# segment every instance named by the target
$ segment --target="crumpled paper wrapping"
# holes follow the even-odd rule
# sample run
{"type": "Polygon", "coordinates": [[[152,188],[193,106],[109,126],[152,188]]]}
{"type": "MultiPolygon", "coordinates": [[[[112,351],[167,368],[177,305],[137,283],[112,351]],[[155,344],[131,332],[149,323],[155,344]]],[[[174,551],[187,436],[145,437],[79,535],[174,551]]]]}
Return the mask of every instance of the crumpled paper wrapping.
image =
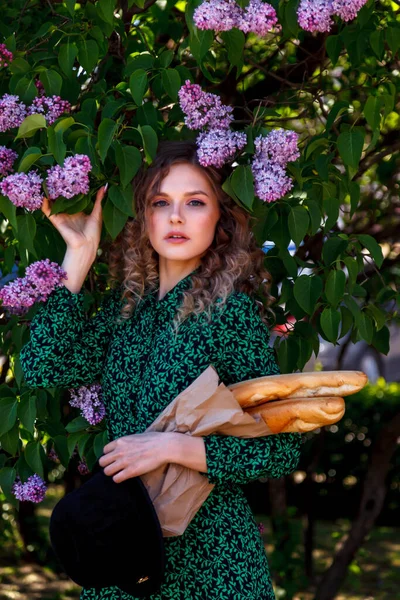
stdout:
{"type": "MultiPolygon", "coordinates": [[[[197,379],[171,402],[151,425],[147,428],[145,432],[177,432],[193,436],[205,436],[210,434],[231,435],[244,438],[260,437],[272,434],[268,426],[262,421],[243,411],[234,396],[223,383],[218,384],[218,374],[211,364],[197,379]]],[[[207,478],[194,470],[172,462],[141,476],[157,513],[164,537],[170,537],[182,535],[192,519],[210,494],[215,484],[210,484],[207,478]]]]}

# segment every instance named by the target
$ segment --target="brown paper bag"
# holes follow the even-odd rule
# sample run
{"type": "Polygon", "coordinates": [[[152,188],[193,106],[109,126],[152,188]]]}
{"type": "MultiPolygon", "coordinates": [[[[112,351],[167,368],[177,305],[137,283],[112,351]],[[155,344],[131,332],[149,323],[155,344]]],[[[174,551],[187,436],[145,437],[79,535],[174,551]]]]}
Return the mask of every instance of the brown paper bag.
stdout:
{"type": "MultiPolygon", "coordinates": [[[[260,437],[273,434],[265,423],[244,412],[233,395],[222,382],[218,386],[218,374],[211,364],[196,380],[170,403],[145,432],[178,432],[193,436],[205,436],[210,434],[231,435],[244,438],[260,437]]],[[[196,471],[180,465],[171,463],[141,476],[156,510],[160,522],[164,537],[181,536],[212,490],[215,484],[210,484],[207,478],[196,471]]]]}

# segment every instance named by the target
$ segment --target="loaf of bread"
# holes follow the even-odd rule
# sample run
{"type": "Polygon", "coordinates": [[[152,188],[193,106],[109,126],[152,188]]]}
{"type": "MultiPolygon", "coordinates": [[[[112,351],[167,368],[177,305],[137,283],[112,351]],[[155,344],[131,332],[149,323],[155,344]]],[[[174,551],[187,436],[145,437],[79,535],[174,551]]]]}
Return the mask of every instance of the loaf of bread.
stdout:
{"type": "Polygon", "coordinates": [[[288,432],[307,432],[328,425],[335,423],[341,419],[345,412],[345,403],[343,398],[335,396],[333,397],[325,397],[301,398],[272,401],[260,406],[247,409],[243,411],[250,414],[257,421],[263,420],[273,434],[288,432]]]}
{"type": "Polygon", "coordinates": [[[266,376],[244,381],[228,386],[238,402],[243,409],[260,405],[270,401],[281,399],[296,398],[328,397],[335,396],[342,397],[350,395],[362,389],[369,382],[366,374],[360,371],[322,371],[320,372],[308,372],[266,376]]]}

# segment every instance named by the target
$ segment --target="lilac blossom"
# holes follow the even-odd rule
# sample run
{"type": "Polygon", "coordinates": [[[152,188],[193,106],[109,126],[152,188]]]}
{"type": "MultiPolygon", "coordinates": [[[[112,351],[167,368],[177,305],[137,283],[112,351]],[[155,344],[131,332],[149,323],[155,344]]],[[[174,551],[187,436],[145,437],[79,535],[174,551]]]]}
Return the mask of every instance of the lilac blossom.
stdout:
{"type": "Polygon", "coordinates": [[[64,113],[70,111],[72,105],[67,100],[63,100],[58,96],[47,97],[44,95],[34,98],[32,104],[28,108],[28,115],[37,114],[42,114],[45,116],[47,124],[50,125],[60,116],[64,113]]]}
{"type": "Polygon", "coordinates": [[[17,499],[21,501],[28,501],[36,503],[42,502],[46,494],[47,486],[44,480],[38,475],[36,474],[30,476],[26,482],[22,483],[18,475],[13,485],[12,492],[17,499]]]}
{"type": "Polygon", "coordinates": [[[333,12],[332,4],[332,0],[301,0],[297,12],[299,25],[303,29],[312,32],[316,31],[321,32],[328,32],[333,24],[332,16],[333,12]]]}
{"type": "Polygon", "coordinates": [[[201,129],[207,127],[211,129],[227,129],[233,119],[232,113],[234,108],[222,104],[220,97],[214,94],[202,91],[201,87],[197,84],[193,84],[187,79],[184,84],[180,89],[178,93],[180,105],[182,110],[185,114],[185,124],[190,129],[201,129]]]}
{"type": "Polygon", "coordinates": [[[285,165],[289,162],[294,161],[301,155],[298,149],[298,134],[291,130],[285,130],[281,128],[272,130],[267,136],[258,136],[254,142],[256,152],[255,154],[258,159],[269,160],[281,165],[285,165]]]}
{"type": "Polygon", "coordinates": [[[275,9],[269,4],[260,0],[250,0],[250,1],[239,21],[238,28],[246,33],[251,32],[258,36],[263,37],[272,30],[278,21],[275,9]]]}
{"type": "Polygon", "coordinates": [[[82,475],[86,475],[90,473],[90,471],[86,462],[86,460],[84,457],[78,464],[77,468],[80,474],[82,475]]]}
{"type": "Polygon", "coordinates": [[[359,11],[365,4],[368,0],[333,0],[332,7],[333,13],[337,15],[345,21],[348,21],[354,19],[359,11]]]}
{"type": "Polygon", "coordinates": [[[22,310],[22,314],[33,305],[36,301],[45,301],[54,289],[63,285],[62,280],[67,278],[67,273],[56,263],[50,262],[48,258],[31,264],[26,270],[26,274],[24,278],[18,278],[12,281],[0,289],[0,299],[3,305],[17,310],[17,315],[22,310]]]}
{"type": "Polygon", "coordinates": [[[35,81],[35,85],[38,90],[39,94],[39,96],[45,96],[45,90],[43,85],[41,81],[39,79],[35,81]]]}
{"type": "Polygon", "coordinates": [[[103,403],[103,398],[101,385],[97,383],[86,386],[82,386],[76,389],[70,389],[71,398],[69,402],[71,406],[80,408],[82,415],[90,424],[95,425],[101,421],[105,415],[105,407],[103,403]]]}
{"type": "Polygon", "coordinates": [[[243,12],[244,12],[235,0],[212,0],[204,2],[194,10],[193,20],[196,26],[200,29],[204,30],[227,31],[235,27],[239,27],[239,23],[243,17],[243,12]]]}
{"type": "Polygon", "coordinates": [[[9,51],[4,43],[0,43],[0,68],[4,67],[8,67],[10,62],[12,62],[13,58],[13,55],[11,51],[9,51]]]}
{"type": "Polygon", "coordinates": [[[3,195],[7,196],[14,205],[18,207],[24,207],[29,211],[33,211],[41,208],[44,196],[41,190],[42,179],[36,171],[31,171],[27,173],[22,172],[9,175],[0,182],[0,190],[3,195]]]}
{"type": "Polygon", "coordinates": [[[4,146],[0,146],[0,176],[7,176],[8,174],[13,172],[13,164],[16,159],[19,155],[14,151],[4,146]]]}
{"type": "Polygon", "coordinates": [[[89,178],[88,174],[92,167],[90,161],[89,156],[78,154],[77,155],[66,158],[63,166],[57,165],[50,168],[48,172],[48,176],[46,182],[50,199],[54,199],[60,196],[67,198],[71,198],[79,193],[86,194],[89,192],[89,178]]]}
{"type": "Polygon", "coordinates": [[[54,462],[59,462],[59,458],[54,448],[50,448],[52,449],[48,452],[48,458],[54,462]]]}
{"type": "Polygon", "coordinates": [[[24,103],[20,101],[19,97],[16,95],[4,94],[0,101],[0,132],[4,132],[12,128],[19,127],[27,115],[27,109],[24,103]]]}
{"type": "Polygon", "coordinates": [[[293,187],[293,183],[290,178],[286,175],[284,167],[277,163],[267,160],[260,159],[255,156],[251,166],[254,179],[255,192],[260,199],[267,202],[271,202],[277,200],[282,197],[293,187]]]}
{"type": "Polygon", "coordinates": [[[213,129],[207,132],[200,133],[196,141],[198,147],[197,154],[201,165],[205,167],[210,165],[220,168],[226,162],[232,159],[237,152],[243,149],[247,142],[247,138],[245,132],[237,132],[226,130],[213,129]]]}

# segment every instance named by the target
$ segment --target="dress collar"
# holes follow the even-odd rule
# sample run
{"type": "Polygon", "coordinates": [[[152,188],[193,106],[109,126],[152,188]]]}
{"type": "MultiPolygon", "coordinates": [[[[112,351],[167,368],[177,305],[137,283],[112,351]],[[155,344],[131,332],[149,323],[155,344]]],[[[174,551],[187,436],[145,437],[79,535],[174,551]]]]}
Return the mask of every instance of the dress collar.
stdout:
{"type": "Polygon", "coordinates": [[[157,311],[170,313],[172,316],[181,303],[183,291],[190,288],[192,275],[200,268],[198,267],[179,281],[172,289],[167,292],[161,300],[157,299],[159,288],[158,288],[149,294],[152,304],[157,311]]]}

